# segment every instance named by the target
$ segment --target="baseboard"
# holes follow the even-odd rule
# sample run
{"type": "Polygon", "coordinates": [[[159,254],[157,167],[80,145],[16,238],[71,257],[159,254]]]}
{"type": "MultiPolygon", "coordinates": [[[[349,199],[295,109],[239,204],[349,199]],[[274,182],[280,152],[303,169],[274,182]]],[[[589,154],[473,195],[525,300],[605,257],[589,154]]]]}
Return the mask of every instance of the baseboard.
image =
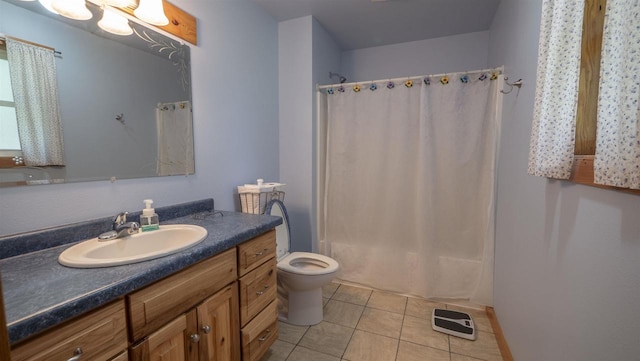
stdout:
{"type": "Polygon", "coordinates": [[[507,343],[493,308],[494,307],[486,307],[486,312],[490,321],[497,343],[500,351],[502,355],[503,360],[508,361],[512,361],[514,360],[507,343]]]}

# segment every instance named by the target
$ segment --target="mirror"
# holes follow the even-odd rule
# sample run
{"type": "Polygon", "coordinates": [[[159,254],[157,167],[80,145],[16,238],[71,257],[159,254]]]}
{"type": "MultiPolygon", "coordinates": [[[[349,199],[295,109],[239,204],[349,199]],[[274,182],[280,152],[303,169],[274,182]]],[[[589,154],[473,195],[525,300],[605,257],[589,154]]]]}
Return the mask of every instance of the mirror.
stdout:
{"type": "Polygon", "coordinates": [[[72,20],[49,12],[37,1],[0,0],[0,33],[54,48],[61,53],[56,55],[57,82],[64,141],[65,167],[29,167],[0,169],[0,187],[28,184],[39,184],[148,177],[194,173],[191,99],[190,47],[136,22],[129,21],[134,33],[128,36],[111,35],[96,26],[102,15],[102,8],[88,1],[87,5],[94,17],[86,21],[72,20]]]}

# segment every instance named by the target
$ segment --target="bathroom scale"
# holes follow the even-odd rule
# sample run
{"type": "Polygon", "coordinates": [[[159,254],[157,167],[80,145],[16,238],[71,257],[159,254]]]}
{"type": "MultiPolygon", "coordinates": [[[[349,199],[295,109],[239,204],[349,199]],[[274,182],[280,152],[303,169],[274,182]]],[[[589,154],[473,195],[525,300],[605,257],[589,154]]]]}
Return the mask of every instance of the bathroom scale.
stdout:
{"type": "Polygon", "coordinates": [[[470,340],[475,340],[476,336],[475,327],[471,316],[467,313],[449,310],[434,308],[432,314],[432,327],[434,330],[458,337],[470,340]]]}

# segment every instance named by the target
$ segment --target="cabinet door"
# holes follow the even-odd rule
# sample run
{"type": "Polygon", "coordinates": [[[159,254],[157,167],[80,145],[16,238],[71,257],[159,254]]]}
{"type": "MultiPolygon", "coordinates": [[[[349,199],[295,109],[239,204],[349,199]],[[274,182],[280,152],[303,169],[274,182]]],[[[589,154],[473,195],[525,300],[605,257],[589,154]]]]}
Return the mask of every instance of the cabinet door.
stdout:
{"type": "Polygon", "coordinates": [[[128,352],[126,351],[121,354],[110,360],[111,361],[129,361],[128,352]]]}
{"type": "Polygon", "coordinates": [[[132,361],[185,361],[186,356],[185,341],[185,337],[187,326],[186,315],[182,315],[176,319],[152,334],[146,339],[131,349],[132,353],[132,361]]]}
{"type": "Polygon", "coordinates": [[[234,282],[203,302],[202,304],[197,307],[198,323],[200,337],[199,354],[199,361],[231,361],[240,360],[240,346],[238,338],[239,328],[237,288],[237,284],[234,282]]]}

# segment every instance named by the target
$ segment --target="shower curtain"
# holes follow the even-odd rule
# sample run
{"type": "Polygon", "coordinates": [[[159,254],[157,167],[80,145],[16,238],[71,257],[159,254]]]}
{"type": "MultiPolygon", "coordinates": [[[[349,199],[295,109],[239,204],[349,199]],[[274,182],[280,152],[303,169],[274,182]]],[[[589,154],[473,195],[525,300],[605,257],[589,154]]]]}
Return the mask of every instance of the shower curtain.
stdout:
{"type": "Polygon", "coordinates": [[[471,74],[465,73],[446,76],[449,83],[435,79],[408,87],[401,83],[390,88],[382,84],[372,87],[365,83],[359,92],[349,87],[340,91],[329,91],[318,104],[326,104],[326,118],[324,218],[319,224],[325,228],[320,234],[326,252],[341,264],[340,279],[380,289],[431,298],[452,298],[469,299],[477,304],[492,305],[492,295],[496,159],[500,125],[501,101],[498,91],[501,87],[502,76],[492,80],[483,73],[471,74]]]}
{"type": "Polygon", "coordinates": [[[194,174],[194,156],[193,131],[192,125],[191,106],[189,101],[181,101],[183,102],[163,103],[158,103],[156,110],[157,134],[158,137],[157,174],[161,176],[194,174]]]}

